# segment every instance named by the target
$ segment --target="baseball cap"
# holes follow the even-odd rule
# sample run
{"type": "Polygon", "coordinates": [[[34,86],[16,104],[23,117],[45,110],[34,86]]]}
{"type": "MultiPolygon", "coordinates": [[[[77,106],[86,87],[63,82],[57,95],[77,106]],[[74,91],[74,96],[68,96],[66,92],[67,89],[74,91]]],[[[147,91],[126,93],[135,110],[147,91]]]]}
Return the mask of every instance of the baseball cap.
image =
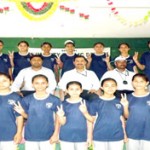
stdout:
{"type": "Polygon", "coordinates": [[[65,45],[69,43],[73,44],[74,45],[76,44],[71,40],[67,40],[64,42],[64,46],[65,45]]]}
{"type": "Polygon", "coordinates": [[[126,58],[124,57],[118,56],[120,57],[116,57],[114,61],[116,62],[117,61],[126,61],[126,58]]]}

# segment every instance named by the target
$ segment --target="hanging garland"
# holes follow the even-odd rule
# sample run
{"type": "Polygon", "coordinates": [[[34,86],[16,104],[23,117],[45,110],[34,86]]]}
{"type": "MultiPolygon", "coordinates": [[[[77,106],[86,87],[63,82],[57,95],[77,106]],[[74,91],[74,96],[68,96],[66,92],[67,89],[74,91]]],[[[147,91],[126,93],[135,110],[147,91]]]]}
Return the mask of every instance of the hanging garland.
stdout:
{"type": "Polygon", "coordinates": [[[150,17],[150,10],[148,11],[147,12],[143,17],[134,21],[130,21],[126,19],[126,18],[121,16],[119,11],[118,11],[116,6],[114,4],[113,0],[107,0],[109,7],[110,5],[111,11],[118,20],[119,21],[123,24],[125,25],[134,26],[138,26],[143,24],[149,21],[150,17]]]}
{"type": "Polygon", "coordinates": [[[58,0],[54,1],[56,2],[51,1],[49,2],[43,2],[43,5],[39,8],[34,8],[31,3],[32,2],[20,2],[16,1],[16,4],[18,8],[24,16],[31,20],[37,21],[41,21],[41,20],[45,19],[55,12],[55,11],[57,8],[58,4],[58,0]]]}

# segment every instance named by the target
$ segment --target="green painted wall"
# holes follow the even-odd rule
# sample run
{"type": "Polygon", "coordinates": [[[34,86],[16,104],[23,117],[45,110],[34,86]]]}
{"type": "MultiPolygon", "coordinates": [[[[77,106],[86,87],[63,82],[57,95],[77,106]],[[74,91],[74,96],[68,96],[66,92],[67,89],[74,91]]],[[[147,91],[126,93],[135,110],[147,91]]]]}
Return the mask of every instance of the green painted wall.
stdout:
{"type": "Polygon", "coordinates": [[[148,49],[147,45],[147,41],[150,40],[150,38],[14,38],[5,38],[1,37],[0,39],[4,41],[4,49],[3,49],[6,54],[8,50],[12,50],[17,51],[17,45],[19,41],[24,40],[28,41],[31,47],[39,48],[41,44],[41,43],[46,41],[51,42],[54,48],[60,48],[64,47],[63,42],[64,44],[64,41],[69,39],[74,40],[76,44],[76,48],[88,48],[93,47],[93,45],[94,43],[99,41],[104,43],[106,47],[111,47],[111,56],[113,57],[117,56],[119,52],[118,51],[118,44],[123,42],[127,42],[130,45],[131,49],[130,54],[133,54],[135,50],[136,51],[137,51],[141,54],[148,49]]]}

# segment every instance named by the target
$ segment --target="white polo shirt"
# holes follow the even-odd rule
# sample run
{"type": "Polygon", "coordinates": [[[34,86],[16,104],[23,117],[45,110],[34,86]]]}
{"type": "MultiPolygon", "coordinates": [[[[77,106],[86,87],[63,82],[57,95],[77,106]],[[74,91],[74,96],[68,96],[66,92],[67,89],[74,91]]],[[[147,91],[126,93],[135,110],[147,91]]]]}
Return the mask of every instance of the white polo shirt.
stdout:
{"type": "Polygon", "coordinates": [[[31,67],[27,67],[29,68],[22,69],[17,76],[14,81],[11,88],[13,92],[14,91],[20,91],[20,87],[22,91],[23,90],[28,91],[32,91],[36,90],[32,87],[32,80],[33,76],[40,74],[44,75],[48,78],[49,82],[49,87],[47,89],[48,92],[53,93],[53,92],[56,87],[56,82],[54,74],[52,70],[44,67],[43,66],[40,70],[36,71],[31,68],[31,67]]]}
{"type": "Polygon", "coordinates": [[[100,85],[101,85],[101,81],[107,78],[112,78],[117,81],[118,86],[117,90],[130,90],[128,91],[132,90],[130,91],[134,90],[132,84],[132,78],[135,74],[135,73],[130,71],[126,69],[125,70],[124,72],[120,72],[119,70],[115,68],[114,70],[108,71],[103,75],[100,81],[100,85]],[[126,81],[127,83],[128,84],[124,84],[123,81],[126,81]]]}
{"type": "Polygon", "coordinates": [[[85,90],[90,90],[92,89],[97,90],[101,87],[100,86],[99,80],[96,75],[93,71],[87,70],[86,69],[82,72],[78,72],[76,69],[72,69],[72,70],[65,72],[61,79],[60,80],[58,84],[58,87],[64,91],[66,90],[66,86],[68,82],[75,81],[77,81],[81,83],[82,84],[82,88],[85,90]]]}

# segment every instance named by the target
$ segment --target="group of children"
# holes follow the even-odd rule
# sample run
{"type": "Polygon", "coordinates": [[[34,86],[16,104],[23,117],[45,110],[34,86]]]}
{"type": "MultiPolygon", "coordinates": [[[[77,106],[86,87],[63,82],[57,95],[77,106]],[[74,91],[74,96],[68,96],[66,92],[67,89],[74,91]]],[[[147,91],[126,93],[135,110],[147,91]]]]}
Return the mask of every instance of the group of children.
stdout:
{"type": "MultiPolygon", "coordinates": [[[[17,75],[19,71],[25,67],[30,66],[29,61],[30,55],[28,52],[29,44],[25,41],[21,41],[18,45],[19,52],[10,52],[8,56],[1,53],[0,58],[3,54],[3,60],[7,61],[7,71],[0,69],[0,146],[0,150],[16,150],[17,146],[20,142],[23,136],[25,139],[25,150],[50,150],[54,149],[56,143],[60,140],[61,150],[87,150],[89,146],[93,145],[93,150],[123,150],[124,141],[126,144],[126,150],[150,150],[150,95],[147,89],[149,81],[146,75],[141,73],[135,74],[132,79],[132,83],[134,90],[133,94],[127,95],[122,92],[121,99],[115,97],[115,93],[117,89],[117,82],[111,78],[104,79],[101,83],[101,89],[104,93],[99,98],[89,101],[80,97],[82,90],[82,85],[80,82],[74,81],[67,83],[66,88],[66,93],[70,96],[62,102],[59,98],[46,92],[46,90],[49,84],[48,78],[41,74],[37,75],[32,78],[32,85],[35,90],[34,93],[24,97],[20,97],[17,93],[11,91],[11,85],[12,81],[17,75]],[[10,67],[14,67],[13,74],[10,69],[10,67]]],[[[54,71],[57,76],[58,67],[62,69],[62,76],[64,72],[74,68],[73,63],[73,59],[76,54],[74,52],[75,45],[72,41],[68,41],[65,45],[67,53],[63,54],[59,58],[49,53],[52,47],[51,43],[45,42],[41,45],[43,60],[45,60],[44,66],[54,71]],[[49,59],[52,62],[48,63],[49,59]]],[[[110,64],[111,60],[109,56],[103,52],[104,44],[99,42],[94,45],[95,54],[87,56],[88,63],[87,67],[95,72],[100,80],[105,71],[112,69],[110,64]],[[99,69],[103,71],[98,72],[99,69]],[[102,64],[103,70],[101,67],[102,64]]],[[[128,54],[129,48],[128,44],[124,43],[118,46],[123,58],[126,57],[130,63],[128,68],[136,72],[137,68],[132,57],[130,58],[128,54]]],[[[0,43],[3,47],[3,43],[1,40],[0,43]]]]}
{"type": "Polygon", "coordinates": [[[22,98],[18,95],[10,90],[11,82],[11,78],[7,75],[3,73],[0,73],[0,115],[1,113],[0,122],[0,150],[14,150],[19,142],[21,142],[23,126],[25,126],[24,136],[25,138],[25,150],[52,150],[55,142],[56,142],[60,139],[61,150],[87,150],[89,145],[93,144],[94,150],[123,150],[124,141],[128,143],[126,145],[127,150],[148,150],[150,146],[150,95],[147,89],[149,83],[148,79],[145,75],[140,73],[135,75],[132,80],[132,83],[135,90],[132,94],[127,96],[123,93],[121,99],[116,98],[114,94],[117,88],[117,84],[115,80],[111,78],[104,79],[101,84],[101,88],[103,91],[103,95],[91,102],[86,101],[80,97],[82,91],[82,87],[81,83],[74,81],[67,83],[66,92],[71,96],[62,102],[59,99],[59,98],[46,92],[46,89],[48,85],[48,80],[46,76],[40,74],[33,77],[32,84],[35,89],[35,93],[34,93],[22,98]],[[126,126],[125,123],[125,119],[127,119],[126,126]]]}

